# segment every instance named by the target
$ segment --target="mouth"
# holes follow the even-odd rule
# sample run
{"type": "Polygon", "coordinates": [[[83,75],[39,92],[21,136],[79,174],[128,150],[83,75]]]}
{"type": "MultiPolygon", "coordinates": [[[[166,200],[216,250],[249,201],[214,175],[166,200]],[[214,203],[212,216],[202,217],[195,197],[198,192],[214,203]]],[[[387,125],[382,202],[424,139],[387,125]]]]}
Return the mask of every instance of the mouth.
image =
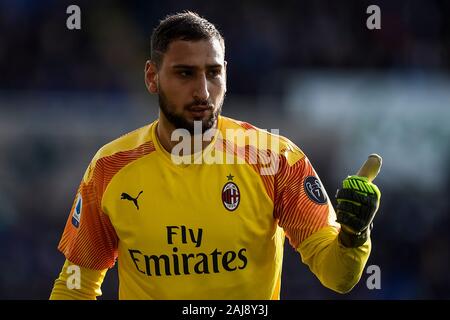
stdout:
{"type": "Polygon", "coordinates": [[[194,117],[192,118],[203,118],[208,112],[212,110],[212,107],[208,106],[193,106],[187,109],[189,113],[194,117]]]}

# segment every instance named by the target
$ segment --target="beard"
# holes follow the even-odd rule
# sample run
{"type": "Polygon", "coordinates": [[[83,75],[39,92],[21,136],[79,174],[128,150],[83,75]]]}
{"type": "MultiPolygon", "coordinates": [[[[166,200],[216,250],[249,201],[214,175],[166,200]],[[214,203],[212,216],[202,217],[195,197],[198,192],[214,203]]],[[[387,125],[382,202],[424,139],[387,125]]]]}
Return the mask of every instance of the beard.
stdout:
{"type": "Polygon", "coordinates": [[[224,101],[225,95],[218,103],[218,108],[214,111],[214,105],[208,100],[196,100],[184,106],[182,113],[177,113],[172,110],[176,109],[169,101],[167,97],[161,87],[159,87],[159,92],[158,97],[160,109],[168,121],[177,129],[186,129],[192,135],[194,135],[194,121],[202,121],[201,132],[203,134],[208,130],[212,128],[221,113],[222,107],[224,101]],[[183,111],[194,106],[206,106],[211,108],[212,112],[208,112],[209,115],[204,119],[194,120],[193,121],[189,120],[183,115],[183,111]]]}

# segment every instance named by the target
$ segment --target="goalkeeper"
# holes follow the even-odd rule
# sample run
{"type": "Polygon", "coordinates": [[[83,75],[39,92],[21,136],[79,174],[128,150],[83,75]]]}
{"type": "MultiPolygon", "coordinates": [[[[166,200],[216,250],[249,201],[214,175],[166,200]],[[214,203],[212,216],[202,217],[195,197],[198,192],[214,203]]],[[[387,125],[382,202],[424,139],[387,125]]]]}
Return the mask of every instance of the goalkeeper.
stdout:
{"type": "Polygon", "coordinates": [[[148,91],[159,98],[159,117],[151,123],[103,146],[92,159],[81,181],[58,248],[65,256],[66,260],[51,292],[50,299],[96,299],[101,293],[101,285],[108,269],[118,263],[119,299],[279,299],[280,295],[283,252],[285,237],[324,286],[341,293],[350,291],[359,280],[371,250],[370,234],[372,221],[379,204],[380,193],[371,180],[375,174],[363,174],[347,177],[337,195],[337,214],[334,210],[317,174],[307,156],[287,138],[270,134],[247,123],[222,116],[221,112],[226,90],[226,68],[224,39],[214,25],[191,11],[166,17],[153,32],[151,44],[151,56],[145,66],[145,82],[148,91]],[[267,163],[252,162],[253,154],[267,155],[275,171],[266,170],[267,163]],[[179,148],[179,140],[172,140],[173,136],[185,137],[188,132],[187,148],[179,148]],[[239,143],[227,135],[231,131],[247,137],[239,143]],[[203,161],[212,157],[226,162],[203,161]],[[77,285],[70,283],[78,273],[77,285]],[[249,139],[252,135],[258,137],[256,141],[249,139]]]}

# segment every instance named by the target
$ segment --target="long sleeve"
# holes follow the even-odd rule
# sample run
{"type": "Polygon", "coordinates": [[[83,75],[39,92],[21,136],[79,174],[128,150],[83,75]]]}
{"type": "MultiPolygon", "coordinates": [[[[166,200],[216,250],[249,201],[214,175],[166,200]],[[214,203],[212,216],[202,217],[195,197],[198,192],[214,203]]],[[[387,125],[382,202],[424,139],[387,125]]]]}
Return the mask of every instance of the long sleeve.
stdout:
{"type": "Polygon", "coordinates": [[[96,298],[102,294],[101,289],[101,285],[108,269],[98,270],[94,270],[81,267],[78,267],[66,260],[59,276],[55,281],[50,297],[50,300],[96,300],[96,298]],[[79,278],[79,289],[75,285],[79,278]],[[72,284],[74,288],[70,289],[68,283],[72,284]],[[79,276],[78,279],[73,278],[79,276]]]}
{"type": "Polygon", "coordinates": [[[332,226],[327,226],[317,231],[311,235],[300,244],[297,250],[301,255],[302,261],[309,266],[310,270],[314,273],[323,285],[339,293],[347,293],[357,284],[360,279],[371,250],[371,243],[370,238],[362,246],[354,248],[348,248],[342,245],[338,239],[338,229],[332,226]]]}
{"type": "Polygon", "coordinates": [[[297,146],[291,144],[281,158],[280,169],[275,178],[275,202],[274,211],[279,225],[283,228],[292,247],[299,252],[303,261],[317,277],[324,286],[340,293],[349,292],[359,281],[371,250],[371,244],[370,239],[360,247],[354,248],[348,248],[341,244],[338,238],[340,226],[336,221],[336,214],[329,198],[317,174],[308,159],[297,146]]]}

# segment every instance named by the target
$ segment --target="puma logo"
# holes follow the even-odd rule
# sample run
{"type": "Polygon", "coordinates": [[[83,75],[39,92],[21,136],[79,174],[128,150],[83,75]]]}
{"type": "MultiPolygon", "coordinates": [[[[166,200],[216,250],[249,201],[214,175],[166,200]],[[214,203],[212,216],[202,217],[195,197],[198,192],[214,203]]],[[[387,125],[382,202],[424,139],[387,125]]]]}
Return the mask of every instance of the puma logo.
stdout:
{"type": "Polygon", "coordinates": [[[130,195],[126,193],[122,193],[121,195],[121,199],[124,200],[128,200],[133,202],[137,209],[138,210],[139,210],[138,199],[139,197],[143,192],[144,191],[140,191],[136,198],[131,197],[130,195]]]}

